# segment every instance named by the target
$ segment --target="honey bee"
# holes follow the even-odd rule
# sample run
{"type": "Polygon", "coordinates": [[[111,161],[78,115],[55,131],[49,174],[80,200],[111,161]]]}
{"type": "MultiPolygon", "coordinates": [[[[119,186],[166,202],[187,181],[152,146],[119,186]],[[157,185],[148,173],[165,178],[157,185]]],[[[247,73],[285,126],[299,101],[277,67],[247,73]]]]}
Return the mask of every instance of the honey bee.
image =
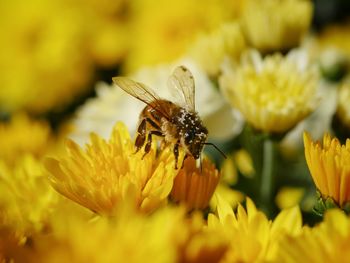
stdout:
{"type": "Polygon", "coordinates": [[[225,156],[214,144],[206,142],[208,135],[208,130],[203,124],[198,114],[195,110],[195,85],[192,73],[185,66],[180,66],[175,69],[173,73],[169,78],[168,85],[179,93],[181,101],[178,104],[165,99],[160,98],[153,90],[141,83],[137,82],[125,77],[114,77],[113,82],[119,87],[132,96],[147,104],[140,114],[136,140],[135,139],[136,153],[145,145],[144,150],[144,156],[150,151],[152,143],[152,137],[155,136],[161,137],[166,144],[174,144],[173,153],[175,157],[175,169],[177,169],[178,158],[179,154],[179,146],[186,151],[185,160],[189,155],[199,159],[204,145],[212,145],[225,156]]]}

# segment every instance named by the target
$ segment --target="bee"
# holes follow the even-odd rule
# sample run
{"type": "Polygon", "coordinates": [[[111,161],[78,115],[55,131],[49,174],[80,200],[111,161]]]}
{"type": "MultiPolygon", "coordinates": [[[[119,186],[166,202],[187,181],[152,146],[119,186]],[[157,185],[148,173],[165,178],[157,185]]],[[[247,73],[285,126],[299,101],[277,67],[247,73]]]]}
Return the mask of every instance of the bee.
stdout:
{"type": "Polygon", "coordinates": [[[144,145],[144,153],[143,157],[150,151],[152,143],[153,136],[161,137],[163,142],[174,145],[173,149],[173,153],[175,157],[175,169],[177,169],[179,150],[180,147],[186,151],[185,159],[189,156],[199,159],[204,145],[213,145],[219,152],[225,156],[214,144],[206,142],[208,135],[208,131],[195,109],[195,87],[194,78],[191,72],[185,66],[179,66],[174,71],[168,80],[169,87],[179,93],[181,102],[177,103],[161,98],[151,89],[145,85],[125,77],[114,77],[113,82],[119,87],[132,96],[138,99],[146,104],[139,117],[139,122],[135,144],[137,153],[144,145]]]}

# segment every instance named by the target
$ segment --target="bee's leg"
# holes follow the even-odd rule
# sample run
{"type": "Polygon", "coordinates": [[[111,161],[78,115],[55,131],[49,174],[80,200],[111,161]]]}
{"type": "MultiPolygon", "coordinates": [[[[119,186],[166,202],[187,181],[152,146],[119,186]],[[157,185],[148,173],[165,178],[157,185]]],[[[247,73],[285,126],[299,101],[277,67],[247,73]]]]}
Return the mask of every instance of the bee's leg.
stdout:
{"type": "Polygon", "coordinates": [[[141,149],[145,142],[146,136],[146,119],[143,119],[138,127],[137,134],[138,132],[138,134],[135,141],[136,150],[135,153],[136,153],[141,149]]]}
{"type": "Polygon", "coordinates": [[[146,154],[150,151],[152,143],[152,135],[154,135],[162,137],[164,136],[162,132],[153,130],[148,133],[147,143],[146,143],[144,151],[144,155],[142,156],[142,160],[146,154]]]}
{"type": "Polygon", "coordinates": [[[184,157],[181,168],[182,169],[184,165],[185,160],[190,156],[188,155],[187,153],[184,157]]]}
{"type": "Polygon", "coordinates": [[[173,152],[175,157],[175,169],[178,169],[177,165],[178,161],[179,151],[179,143],[180,143],[178,140],[177,142],[174,146],[173,152]]]}

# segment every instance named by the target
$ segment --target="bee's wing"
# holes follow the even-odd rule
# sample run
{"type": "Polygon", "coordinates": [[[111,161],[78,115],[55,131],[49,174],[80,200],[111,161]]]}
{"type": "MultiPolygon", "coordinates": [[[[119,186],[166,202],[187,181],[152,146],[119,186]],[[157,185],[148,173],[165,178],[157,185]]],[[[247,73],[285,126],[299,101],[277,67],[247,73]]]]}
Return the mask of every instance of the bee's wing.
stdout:
{"type": "Polygon", "coordinates": [[[113,77],[112,79],[114,83],[115,84],[126,92],[132,96],[149,105],[165,117],[169,119],[170,117],[167,110],[159,102],[161,99],[152,89],[141,83],[137,82],[125,77],[113,77]]]}
{"type": "Polygon", "coordinates": [[[174,70],[173,74],[169,77],[168,84],[171,89],[175,88],[180,95],[182,101],[181,102],[182,106],[192,111],[195,111],[195,88],[194,79],[192,74],[187,68],[183,66],[179,66],[174,70]]]}

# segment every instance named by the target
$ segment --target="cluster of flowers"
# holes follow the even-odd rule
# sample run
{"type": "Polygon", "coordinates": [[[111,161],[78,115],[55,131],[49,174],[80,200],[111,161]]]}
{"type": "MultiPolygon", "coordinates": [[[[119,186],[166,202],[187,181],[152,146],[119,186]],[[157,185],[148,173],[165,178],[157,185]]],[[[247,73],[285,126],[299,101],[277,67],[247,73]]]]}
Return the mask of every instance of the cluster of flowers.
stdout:
{"type": "MultiPolygon", "coordinates": [[[[350,77],[343,76],[350,59],[350,40],[344,29],[330,29],[322,35],[310,36],[309,31],[313,8],[312,2],[304,0],[264,0],[218,1],[204,1],[208,8],[201,9],[192,0],[156,5],[146,0],[97,3],[91,0],[82,5],[50,2],[47,7],[37,3],[44,11],[21,9],[26,24],[14,29],[27,31],[26,41],[10,47],[10,51],[30,45],[38,50],[27,54],[17,66],[26,73],[22,78],[14,78],[10,66],[4,80],[10,89],[0,91],[0,111],[12,112],[10,121],[0,123],[0,262],[156,262],[343,262],[349,259],[350,219],[347,214],[350,209],[350,140],[346,139],[350,129],[350,77]],[[180,148],[179,157],[182,168],[176,169],[172,144],[161,148],[155,139],[148,154],[137,152],[134,145],[139,113],[145,105],[123,92],[120,88],[103,83],[96,84],[96,95],[77,110],[73,119],[54,130],[45,120],[34,119],[15,110],[26,109],[32,112],[45,112],[65,103],[76,95],[92,75],[94,65],[112,65],[121,61],[130,77],[151,87],[162,97],[173,101],[171,91],[165,84],[176,65],[185,65],[193,73],[196,85],[196,108],[209,132],[209,139],[221,145],[228,159],[214,162],[212,153],[203,154],[200,166],[180,148]],[[302,188],[292,188],[288,176],[298,182],[300,170],[315,183],[301,182],[302,188]],[[301,159],[306,169],[294,169],[290,163],[301,159]],[[61,62],[63,54],[71,60],[63,71],[61,62]],[[44,71],[37,69],[45,64],[44,57],[53,61],[44,71]],[[197,29],[211,29],[196,36],[197,29]],[[64,41],[56,41],[60,32],[64,35],[64,41]],[[55,16],[57,9],[64,12],[65,16],[55,16]],[[27,89],[33,89],[30,96],[23,96],[27,89]],[[138,67],[145,64],[161,63],[156,66],[138,67]],[[213,19],[204,22],[203,18],[211,14],[213,19]],[[85,28],[86,17],[93,26],[85,28]],[[81,56],[75,54],[75,48],[81,48],[81,56]],[[58,80],[48,89],[53,77],[58,80]],[[323,137],[323,143],[311,139],[323,137]],[[33,20],[29,29],[26,20],[33,20]]],[[[11,10],[17,6],[15,2],[0,4],[11,10]]],[[[13,40],[18,31],[9,29],[13,40]]],[[[9,51],[6,62],[14,59],[9,51]]]]}

